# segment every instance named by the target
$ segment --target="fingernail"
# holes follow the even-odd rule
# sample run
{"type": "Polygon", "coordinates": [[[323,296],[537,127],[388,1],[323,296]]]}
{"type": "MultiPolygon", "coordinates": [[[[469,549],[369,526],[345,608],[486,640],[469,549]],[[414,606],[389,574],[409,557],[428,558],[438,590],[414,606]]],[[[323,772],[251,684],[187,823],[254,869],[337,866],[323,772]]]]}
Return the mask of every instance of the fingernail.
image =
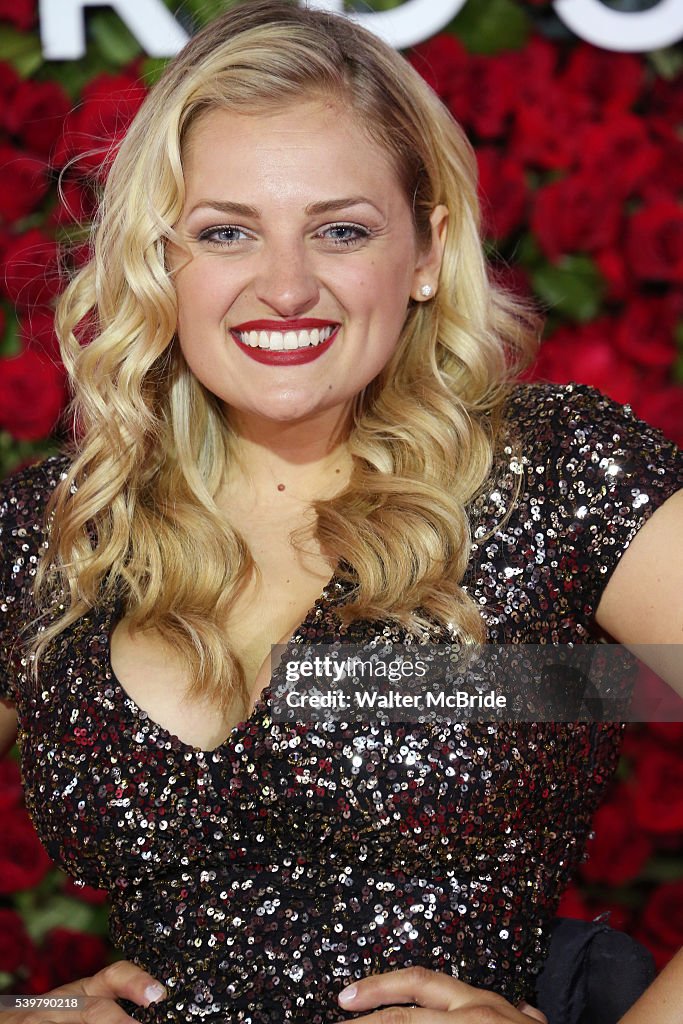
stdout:
{"type": "Polygon", "coordinates": [[[166,989],[159,983],[155,983],[148,985],[145,989],[145,996],[149,1002],[155,1002],[166,996],[166,989]]]}
{"type": "Polygon", "coordinates": [[[350,985],[343,990],[339,995],[338,998],[341,1003],[347,1003],[353,1000],[357,993],[357,985],[350,985]]]}

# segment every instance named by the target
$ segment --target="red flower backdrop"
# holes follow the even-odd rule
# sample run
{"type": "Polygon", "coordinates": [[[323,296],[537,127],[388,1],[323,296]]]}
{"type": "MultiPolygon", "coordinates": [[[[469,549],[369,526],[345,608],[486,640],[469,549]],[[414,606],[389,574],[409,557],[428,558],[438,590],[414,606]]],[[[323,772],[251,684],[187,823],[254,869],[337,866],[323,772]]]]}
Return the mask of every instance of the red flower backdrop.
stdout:
{"type": "MultiPolygon", "coordinates": [[[[547,334],[535,375],[558,381],[578,380],[595,385],[683,444],[683,97],[680,55],[672,50],[639,56],[602,51],[578,40],[559,24],[546,0],[478,0],[467,5],[445,33],[415,49],[410,58],[466,128],[478,151],[489,251],[496,272],[513,287],[535,297],[547,313],[547,334]]],[[[43,63],[36,31],[36,0],[0,0],[0,475],[57,449],[69,424],[57,422],[68,398],[52,326],[52,305],[66,271],[79,257],[79,231],[95,207],[91,178],[139,106],[161,62],[144,60],[136,43],[110,11],[89,14],[89,56],[77,64],[43,63]],[[79,159],[65,174],[58,194],[58,175],[73,156],[79,159]]],[[[589,918],[609,908],[614,925],[627,929],[653,950],[660,968],[683,941],[683,723],[630,727],[611,796],[598,812],[588,858],[562,902],[560,913],[589,918]]],[[[0,990],[36,992],[97,970],[113,955],[106,943],[106,911],[101,893],[79,889],[51,864],[35,836],[23,805],[16,753],[0,765],[0,990]]],[[[182,10],[198,24],[230,4],[226,0],[185,0],[182,10]]],[[[399,0],[378,0],[373,6],[394,6],[399,0]]]]}

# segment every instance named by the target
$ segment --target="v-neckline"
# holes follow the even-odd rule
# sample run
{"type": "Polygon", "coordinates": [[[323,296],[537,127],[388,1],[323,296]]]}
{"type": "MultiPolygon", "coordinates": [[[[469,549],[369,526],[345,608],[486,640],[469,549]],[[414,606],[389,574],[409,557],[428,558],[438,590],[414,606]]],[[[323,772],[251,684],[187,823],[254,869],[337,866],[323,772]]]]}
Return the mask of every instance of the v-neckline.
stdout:
{"type": "MultiPolygon", "coordinates": [[[[284,661],[284,656],[280,661],[269,681],[259,694],[249,715],[234,725],[224,740],[214,748],[208,750],[185,742],[170,730],[158,723],[130,696],[117,676],[112,664],[111,651],[111,637],[120,617],[117,613],[121,610],[121,601],[116,601],[108,609],[104,625],[104,632],[106,643],[102,659],[105,663],[105,670],[115,696],[124,709],[135,718],[148,723],[157,735],[168,739],[181,751],[198,757],[209,758],[229,752],[236,742],[239,736],[244,734],[266,708],[275,682],[284,661]]],[[[300,634],[316,620],[318,611],[323,604],[329,601],[332,591],[341,585],[337,569],[301,622],[292,632],[286,644],[278,645],[287,648],[293,643],[301,642],[300,634]]]]}

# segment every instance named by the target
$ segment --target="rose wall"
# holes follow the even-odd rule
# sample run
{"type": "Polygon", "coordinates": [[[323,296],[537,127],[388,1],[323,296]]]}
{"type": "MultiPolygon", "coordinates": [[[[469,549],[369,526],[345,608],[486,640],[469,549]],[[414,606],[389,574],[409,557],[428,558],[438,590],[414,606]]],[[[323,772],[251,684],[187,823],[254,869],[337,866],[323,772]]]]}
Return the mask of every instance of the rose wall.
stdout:
{"type": "MultiPolygon", "coordinates": [[[[495,271],[512,287],[534,298],[547,315],[546,335],[534,377],[593,384],[683,445],[683,56],[674,49],[633,56],[597,49],[569,34],[545,1],[481,0],[469,3],[446,31],[408,55],[466,128],[478,152],[488,247],[495,271]]],[[[88,55],[76,63],[42,61],[35,0],[0,0],[0,475],[57,450],[68,430],[67,391],[52,327],[52,305],[66,275],[85,253],[85,227],[93,211],[97,173],[103,158],[135,112],[163,63],[147,59],[114,13],[99,9],[88,14],[88,55]]],[[[559,913],[588,918],[610,909],[612,922],[650,946],[660,968],[683,941],[683,723],[628,726],[620,767],[609,796],[597,815],[589,855],[562,901],[559,913]]],[[[0,991],[38,992],[99,969],[114,955],[106,941],[106,905],[101,893],[76,887],[44,854],[24,808],[16,750],[0,766],[0,991]]],[[[230,4],[223,0],[185,0],[177,16],[190,30],[230,4]]],[[[365,7],[396,6],[388,0],[365,7]]]]}

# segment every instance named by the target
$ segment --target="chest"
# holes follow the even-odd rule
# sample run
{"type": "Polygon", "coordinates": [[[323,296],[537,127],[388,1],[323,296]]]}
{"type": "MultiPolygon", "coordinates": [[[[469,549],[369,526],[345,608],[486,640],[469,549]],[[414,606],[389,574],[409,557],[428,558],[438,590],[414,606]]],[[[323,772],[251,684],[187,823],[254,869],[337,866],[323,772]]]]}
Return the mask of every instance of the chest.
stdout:
{"type": "MultiPolygon", "coordinates": [[[[302,553],[293,546],[290,537],[257,520],[250,528],[248,541],[256,566],[256,572],[233,606],[224,626],[229,641],[243,668],[250,700],[249,713],[271,677],[271,646],[286,642],[307,615],[333,574],[334,568],[311,539],[302,553]]],[[[111,660],[112,668],[122,688],[152,719],[185,743],[207,750],[217,747],[243,715],[237,707],[231,716],[225,715],[207,701],[190,700],[186,695],[191,681],[187,670],[178,656],[160,636],[150,631],[132,631],[128,617],[123,617],[111,633],[111,660]]]]}

